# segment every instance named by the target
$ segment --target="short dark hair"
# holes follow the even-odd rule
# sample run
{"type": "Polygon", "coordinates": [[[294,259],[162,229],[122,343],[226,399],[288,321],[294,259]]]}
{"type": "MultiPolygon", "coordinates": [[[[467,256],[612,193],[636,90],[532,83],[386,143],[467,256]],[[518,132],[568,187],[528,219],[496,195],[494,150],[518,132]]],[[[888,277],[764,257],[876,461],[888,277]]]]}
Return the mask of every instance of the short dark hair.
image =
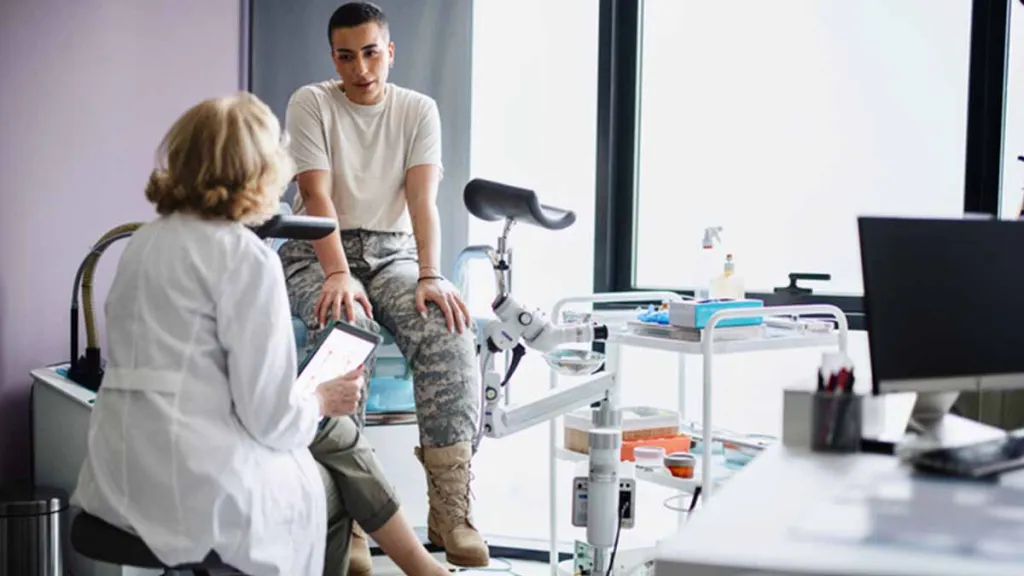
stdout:
{"type": "Polygon", "coordinates": [[[388,31],[388,24],[384,12],[376,5],[370,2],[362,1],[354,1],[342,5],[334,11],[329,21],[328,32],[328,38],[330,42],[334,29],[353,28],[368,23],[376,23],[384,31],[388,31]]]}

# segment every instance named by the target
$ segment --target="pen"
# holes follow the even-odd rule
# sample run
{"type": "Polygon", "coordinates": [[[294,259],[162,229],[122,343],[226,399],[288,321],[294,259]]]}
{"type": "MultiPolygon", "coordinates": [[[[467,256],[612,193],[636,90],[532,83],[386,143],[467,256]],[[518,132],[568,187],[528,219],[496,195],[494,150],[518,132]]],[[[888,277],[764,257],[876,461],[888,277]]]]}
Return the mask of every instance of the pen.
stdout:
{"type": "Polygon", "coordinates": [[[831,393],[836,393],[844,391],[847,379],[847,369],[842,368],[832,374],[829,380],[827,391],[831,393]]]}
{"type": "Polygon", "coordinates": [[[846,392],[848,389],[849,373],[847,369],[843,367],[836,376],[836,381],[835,392],[846,392]]]}
{"type": "Polygon", "coordinates": [[[830,447],[835,443],[842,430],[845,430],[848,410],[845,403],[849,402],[849,397],[853,392],[855,378],[852,360],[845,354],[841,352],[824,353],[818,375],[817,390],[825,395],[817,409],[825,411],[826,416],[822,419],[822,428],[817,433],[822,435],[822,444],[830,447]]]}

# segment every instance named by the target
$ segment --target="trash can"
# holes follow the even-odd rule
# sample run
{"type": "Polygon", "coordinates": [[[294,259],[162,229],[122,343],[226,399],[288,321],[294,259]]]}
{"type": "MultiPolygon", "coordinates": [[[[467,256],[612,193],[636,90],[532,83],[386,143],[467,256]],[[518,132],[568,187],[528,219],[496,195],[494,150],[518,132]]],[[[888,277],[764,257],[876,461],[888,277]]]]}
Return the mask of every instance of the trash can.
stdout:
{"type": "Polygon", "coordinates": [[[63,576],[63,529],[68,506],[67,492],[54,488],[25,486],[0,487],[0,576],[63,576]]]}

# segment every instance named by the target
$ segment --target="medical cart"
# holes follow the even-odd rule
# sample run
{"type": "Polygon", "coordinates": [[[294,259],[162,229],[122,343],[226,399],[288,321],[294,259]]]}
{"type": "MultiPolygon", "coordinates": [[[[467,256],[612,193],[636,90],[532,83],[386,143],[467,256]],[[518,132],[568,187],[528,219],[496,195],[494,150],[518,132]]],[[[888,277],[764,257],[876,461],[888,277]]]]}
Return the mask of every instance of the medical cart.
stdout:
{"type": "MultiPolygon", "coordinates": [[[[641,335],[612,329],[605,344],[606,356],[605,370],[616,373],[617,393],[622,396],[621,369],[619,358],[622,347],[637,347],[674,353],[678,355],[677,409],[681,419],[686,413],[686,361],[688,356],[701,356],[703,364],[703,409],[701,430],[711,430],[712,442],[702,442],[693,479],[683,479],[636,468],[634,476],[637,480],[654,483],[677,491],[682,494],[692,494],[699,486],[704,499],[711,498],[715,488],[728,478],[730,471],[715,463],[712,446],[716,440],[743,445],[743,437],[722,436],[714,434],[712,402],[713,362],[716,355],[822,347],[835,347],[847,354],[849,329],[845,314],[837,307],[829,305],[798,305],[722,310],[713,315],[704,331],[700,342],[641,335]],[[807,333],[791,330],[767,328],[763,337],[740,340],[715,341],[716,329],[725,319],[760,317],[805,317],[809,315],[829,316],[835,319],[838,329],[825,333],[807,333]]],[[[562,448],[558,436],[559,420],[550,420],[549,425],[549,472],[550,532],[549,548],[552,576],[558,576],[560,569],[564,573],[572,575],[572,560],[559,565],[557,492],[560,488],[556,463],[559,459],[585,463],[589,456],[562,448]]],[[[679,301],[683,298],[674,292],[649,291],[606,293],[569,297],[556,302],[550,317],[557,320],[568,305],[621,304],[661,301],[668,302],[679,301]]],[[[653,547],[640,555],[623,553],[613,567],[614,571],[635,567],[644,560],[653,559],[653,547]]],[[[611,326],[636,315],[635,311],[596,311],[593,315],[611,326]]],[[[558,387],[562,376],[551,370],[550,388],[558,387]]],[[[686,431],[694,440],[703,440],[704,433],[686,431]]],[[[677,517],[680,525],[685,521],[686,515],[681,513],[677,517]]]]}

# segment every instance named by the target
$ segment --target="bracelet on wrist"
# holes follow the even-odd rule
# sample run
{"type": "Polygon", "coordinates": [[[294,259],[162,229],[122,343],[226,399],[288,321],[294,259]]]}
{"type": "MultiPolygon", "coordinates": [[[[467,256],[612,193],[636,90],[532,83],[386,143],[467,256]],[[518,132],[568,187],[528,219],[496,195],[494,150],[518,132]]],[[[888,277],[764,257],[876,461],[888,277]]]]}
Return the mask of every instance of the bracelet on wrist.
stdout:
{"type": "Polygon", "coordinates": [[[444,277],[439,275],[426,275],[424,276],[420,276],[418,280],[418,282],[420,282],[432,280],[444,280],[444,277]]]}
{"type": "Polygon", "coordinates": [[[326,275],[325,277],[325,281],[333,276],[338,275],[342,275],[350,273],[346,270],[337,270],[326,275]]]}

